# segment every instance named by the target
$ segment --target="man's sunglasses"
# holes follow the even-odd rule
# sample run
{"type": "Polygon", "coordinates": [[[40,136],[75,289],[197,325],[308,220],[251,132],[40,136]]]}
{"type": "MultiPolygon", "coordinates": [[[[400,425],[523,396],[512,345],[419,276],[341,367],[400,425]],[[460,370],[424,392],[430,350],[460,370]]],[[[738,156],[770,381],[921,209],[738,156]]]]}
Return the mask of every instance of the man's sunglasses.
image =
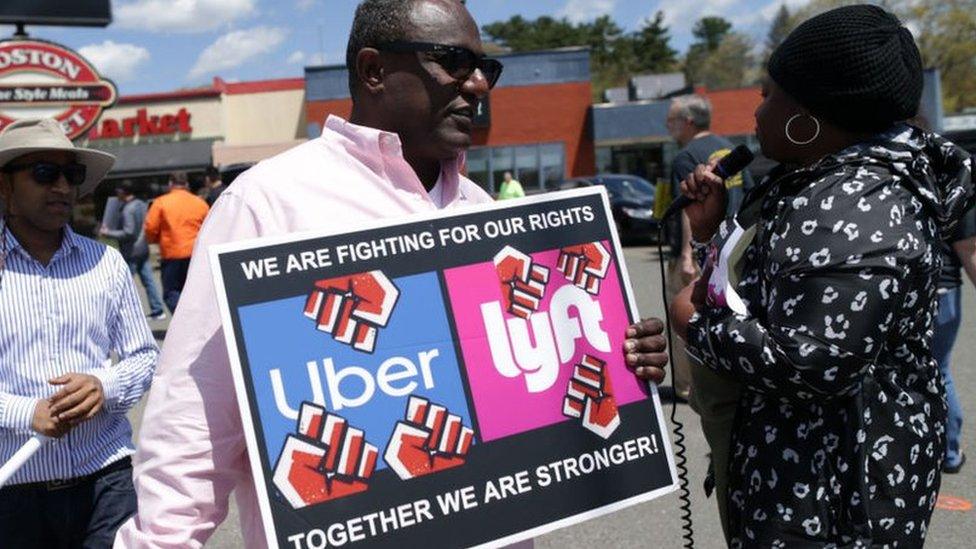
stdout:
{"type": "Polygon", "coordinates": [[[503,66],[500,61],[475,54],[472,50],[464,47],[424,42],[400,41],[392,41],[377,46],[378,50],[399,53],[423,52],[431,54],[431,58],[442,67],[453,78],[460,84],[470,78],[476,68],[480,70],[487,80],[489,88],[493,88],[502,73],[503,66]]]}
{"type": "Polygon", "coordinates": [[[62,174],[70,185],[76,187],[81,185],[85,182],[87,174],[87,166],[81,163],[73,162],[63,165],[51,162],[41,161],[33,163],[5,165],[1,170],[6,173],[12,173],[30,169],[34,181],[42,185],[52,185],[57,182],[62,174]]]}

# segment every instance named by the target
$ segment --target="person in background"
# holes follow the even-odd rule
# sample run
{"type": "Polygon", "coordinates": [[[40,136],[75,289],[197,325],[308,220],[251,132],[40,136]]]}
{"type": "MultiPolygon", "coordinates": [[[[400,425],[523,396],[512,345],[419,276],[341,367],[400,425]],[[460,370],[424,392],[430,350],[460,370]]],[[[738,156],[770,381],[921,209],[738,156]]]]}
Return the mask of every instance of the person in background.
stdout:
{"type": "Polygon", "coordinates": [[[525,194],[521,184],[518,180],[513,179],[511,172],[505,171],[503,177],[503,181],[499,189],[498,200],[503,200],[507,199],[520,198],[525,196],[525,194]]]}
{"type": "MultiPolygon", "coordinates": [[[[729,153],[733,147],[732,143],[723,137],[711,134],[712,107],[708,99],[699,95],[686,95],[672,99],[666,122],[669,133],[681,148],[671,162],[671,180],[672,198],[678,198],[681,182],[700,164],[706,164],[729,153]]],[[[668,268],[668,302],[700,273],[692,256],[687,216],[683,213],[670,218],[666,227],[668,243],[671,251],[668,268]]],[[[675,377],[672,381],[676,394],[680,399],[689,400],[693,385],[691,369],[682,344],[678,343],[672,351],[675,362],[675,377]]],[[[745,190],[752,187],[752,179],[747,169],[725,182],[728,194],[727,214],[732,215],[738,208],[745,190]]]]}
{"type": "Polygon", "coordinates": [[[159,243],[161,262],[160,266],[163,290],[163,299],[171,313],[175,313],[186,279],[194,245],[198,234],[209,209],[205,201],[189,192],[187,175],[183,172],[174,172],[170,178],[168,193],[155,199],[147,212],[145,223],[145,231],[147,239],[150,243],[159,243]]]}
{"type": "Polygon", "coordinates": [[[0,220],[0,463],[4,463],[33,436],[50,437],[0,490],[0,544],[5,548],[110,547],[118,527],[137,510],[130,455],[134,452],[127,414],[150,386],[159,351],[148,327],[127,264],[117,250],[74,233],[68,224],[77,198],[90,194],[115,162],[112,154],[74,147],[56,120],[42,119],[13,121],[0,134],[0,197],[4,207],[0,220]],[[112,366],[109,359],[114,352],[120,360],[112,366]]]}
{"type": "Polygon", "coordinates": [[[204,185],[207,190],[207,195],[205,199],[209,206],[213,206],[217,199],[224,191],[227,187],[223,182],[220,173],[216,167],[210,166],[204,171],[204,185]]]}
{"type": "Polygon", "coordinates": [[[875,5],[859,4],[831,10],[801,23],[772,53],[755,122],[763,154],[781,164],[746,198],[735,219],[726,219],[725,186],[711,164],[698,166],[684,182],[682,192],[694,201],[687,208],[694,248],[706,273],[678,295],[672,307],[675,329],[696,361],[695,367],[708,368],[742,385],[732,433],[727,499],[731,547],[922,547],[940,488],[947,412],[942,378],[934,358],[932,336],[937,314],[942,242],[976,201],[970,154],[941,137],[902,122],[916,115],[923,88],[922,58],[911,33],[894,15],[875,5]],[[738,261],[718,265],[713,258],[735,248],[738,261]]]}
{"type": "Polygon", "coordinates": [[[148,315],[151,320],[164,320],[166,316],[149,257],[149,249],[145,233],[144,225],[147,209],[146,203],[135,196],[131,181],[125,180],[116,187],[116,193],[121,205],[121,226],[117,231],[102,227],[100,235],[118,240],[119,250],[126,261],[132,274],[138,276],[146,292],[150,311],[148,315]]]}
{"type": "MultiPolygon", "coordinates": [[[[470,145],[476,104],[488,94],[502,72],[502,63],[484,56],[479,28],[464,5],[456,0],[366,0],[357,7],[347,48],[348,82],[353,103],[349,121],[333,115],[326,118],[321,136],[257,164],[235,180],[217,202],[200,237],[200,250],[217,244],[304,231],[339,231],[368,220],[385,219],[493,202],[479,186],[459,173],[464,152],[470,145]],[[433,48],[455,52],[450,55],[432,55],[433,48]]],[[[119,530],[116,547],[201,547],[227,515],[230,492],[236,495],[245,544],[250,547],[267,547],[246,446],[208,255],[200,252],[192,262],[184,300],[170,325],[157,378],[157,389],[149,397],[140,434],[135,475],[140,512],[119,530]]],[[[627,364],[642,378],[658,381],[663,377],[664,352],[661,321],[648,321],[629,327],[627,364]]]]}
{"type": "Polygon", "coordinates": [[[962,283],[961,270],[965,269],[968,277],[972,283],[976,284],[976,209],[971,209],[964,217],[952,237],[942,242],[943,266],[939,283],[938,313],[935,322],[932,351],[943,377],[948,408],[946,435],[945,459],[943,466],[943,473],[954,474],[959,472],[967,459],[961,448],[961,431],[963,420],[963,409],[957,393],[950,365],[951,354],[962,319],[961,287],[962,283]]]}

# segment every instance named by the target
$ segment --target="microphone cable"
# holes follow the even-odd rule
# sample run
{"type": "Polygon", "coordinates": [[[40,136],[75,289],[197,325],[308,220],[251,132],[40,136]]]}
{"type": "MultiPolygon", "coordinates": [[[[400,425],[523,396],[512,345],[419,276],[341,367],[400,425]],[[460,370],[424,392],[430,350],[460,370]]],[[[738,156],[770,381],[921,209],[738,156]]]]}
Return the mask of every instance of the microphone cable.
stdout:
{"type": "MultiPolygon", "coordinates": [[[[670,419],[673,424],[672,432],[674,437],[675,453],[675,463],[680,483],[678,496],[680,501],[682,537],[685,549],[694,549],[694,535],[689,485],[684,428],[683,424],[677,419],[676,414],[678,396],[675,388],[671,404],[671,410],[670,419]]],[[[672,387],[674,387],[675,375],[675,363],[672,351],[673,339],[667,291],[667,284],[663,246],[666,218],[661,218],[658,229],[657,248],[659,256],[659,265],[662,283],[661,287],[663,303],[670,370],[672,378],[672,387]]]]}

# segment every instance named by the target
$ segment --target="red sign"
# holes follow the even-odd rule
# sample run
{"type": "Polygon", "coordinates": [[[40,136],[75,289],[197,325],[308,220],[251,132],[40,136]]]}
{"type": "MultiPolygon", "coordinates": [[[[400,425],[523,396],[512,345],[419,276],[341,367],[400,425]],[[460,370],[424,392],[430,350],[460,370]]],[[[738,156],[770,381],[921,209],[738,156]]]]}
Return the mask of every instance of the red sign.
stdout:
{"type": "Polygon", "coordinates": [[[49,117],[59,121],[70,139],[77,138],[95,124],[104,109],[114,104],[117,96],[115,85],[109,80],[105,79],[79,54],[65,47],[47,41],[13,39],[0,42],[0,130],[18,119],[49,117]]]}
{"type": "Polygon", "coordinates": [[[180,133],[192,133],[192,127],[190,123],[191,115],[185,108],[181,108],[176,114],[148,115],[146,107],[136,110],[136,116],[126,118],[119,120],[111,118],[103,118],[99,128],[92,128],[88,135],[89,139],[108,139],[139,136],[165,135],[180,133]]]}

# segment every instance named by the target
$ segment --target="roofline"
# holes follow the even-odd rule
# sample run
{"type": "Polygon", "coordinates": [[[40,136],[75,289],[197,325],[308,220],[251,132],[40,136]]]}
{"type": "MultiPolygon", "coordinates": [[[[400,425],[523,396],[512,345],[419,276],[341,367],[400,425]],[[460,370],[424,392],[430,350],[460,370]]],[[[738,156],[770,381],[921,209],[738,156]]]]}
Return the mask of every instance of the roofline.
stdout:
{"type": "MultiPolygon", "coordinates": [[[[506,52],[489,55],[490,58],[500,59],[510,57],[526,56],[550,53],[565,53],[588,52],[591,48],[588,46],[568,46],[570,47],[555,48],[516,52],[506,52]]],[[[305,65],[305,72],[314,71],[322,71],[345,70],[348,68],[344,62],[339,64],[331,64],[309,65],[305,65]]]]}
{"type": "Polygon", "coordinates": [[[278,91],[303,90],[305,86],[305,81],[304,77],[294,77],[290,78],[273,79],[239,82],[226,82],[218,78],[214,78],[214,87],[219,90],[229,95],[273,92],[278,91]]]}
{"type": "Polygon", "coordinates": [[[220,97],[221,91],[213,88],[197,88],[199,89],[180,90],[169,92],[164,92],[141,94],[120,96],[116,104],[149,103],[153,102],[174,101],[220,97]]]}
{"type": "Polygon", "coordinates": [[[214,77],[211,86],[165,92],[161,92],[120,96],[117,103],[122,104],[144,103],[198,99],[217,97],[223,94],[233,95],[293,90],[303,90],[305,86],[305,78],[301,77],[235,82],[227,82],[219,77],[214,77]]]}

